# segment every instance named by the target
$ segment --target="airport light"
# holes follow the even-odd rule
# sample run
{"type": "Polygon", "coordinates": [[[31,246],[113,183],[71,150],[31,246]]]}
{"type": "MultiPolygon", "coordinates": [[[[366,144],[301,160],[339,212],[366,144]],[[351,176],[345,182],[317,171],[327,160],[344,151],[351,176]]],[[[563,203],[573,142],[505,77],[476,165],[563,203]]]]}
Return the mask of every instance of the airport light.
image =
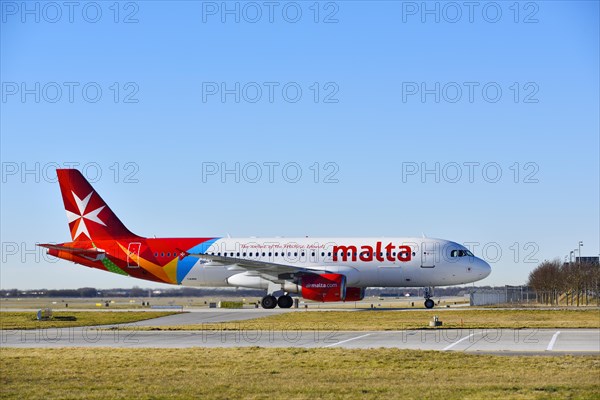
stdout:
{"type": "Polygon", "coordinates": [[[580,265],[581,263],[582,256],[581,253],[581,248],[583,245],[583,241],[579,241],[578,244],[579,263],[580,265]]]}
{"type": "Polygon", "coordinates": [[[572,259],[574,252],[575,251],[570,251],[569,259],[569,263],[573,262],[572,261],[572,259]]]}

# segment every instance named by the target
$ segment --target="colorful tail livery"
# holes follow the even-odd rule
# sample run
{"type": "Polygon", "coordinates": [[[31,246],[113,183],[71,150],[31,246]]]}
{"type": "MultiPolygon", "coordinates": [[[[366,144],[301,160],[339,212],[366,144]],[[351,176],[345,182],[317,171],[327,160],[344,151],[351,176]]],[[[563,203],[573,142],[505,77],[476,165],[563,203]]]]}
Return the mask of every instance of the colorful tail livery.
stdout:
{"type": "Polygon", "coordinates": [[[323,302],[363,300],[365,287],[425,287],[425,306],[430,309],[435,304],[431,298],[431,287],[463,284],[478,281],[489,275],[491,271],[489,264],[473,255],[467,248],[455,242],[439,239],[402,237],[390,238],[227,238],[211,237],[189,238],[147,238],[132,234],[79,171],[74,169],[58,169],[57,173],[72,241],[59,244],[39,244],[47,248],[50,255],[90,267],[145,280],[188,286],[221,287],[225,286],[263,289],[267,292],[261,303],[264,308],[290,308],[294,302],[289,293],[296,293],[306,299],[323,302]]]}
{"type": "Polygon", "coordinates": [[[131,238],[138,237],[128,230],[80,172],[74,169],[58,169],[57,174],[71,234],[72,240],[94,240],[124,238],[131,238]]]}

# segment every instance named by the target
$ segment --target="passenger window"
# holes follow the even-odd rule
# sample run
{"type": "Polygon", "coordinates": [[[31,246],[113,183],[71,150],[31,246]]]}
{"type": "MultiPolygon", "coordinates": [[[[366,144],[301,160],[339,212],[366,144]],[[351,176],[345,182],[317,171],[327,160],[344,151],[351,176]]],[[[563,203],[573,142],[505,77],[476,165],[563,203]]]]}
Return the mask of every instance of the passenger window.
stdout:
{"type": "Polygon", "coordinates": [[[161,257],[164,257],[164,252],[161,252],[161,257]]]}
{"type": "Polygon", "coordinates": [[[296,252],[294,252],[294,257],[297,257],[298,253],[296,252]]]}
{"type": "Polygon", "coordinates": [[[304,257],[305,255],[304,251],[303,253],[302,251],[301,256],[304,257]]]}
{"type": "Polygon", "coordinates": [[[158,257],[158,252],[155,252],[154,255],[156,257],[158,257]]]}

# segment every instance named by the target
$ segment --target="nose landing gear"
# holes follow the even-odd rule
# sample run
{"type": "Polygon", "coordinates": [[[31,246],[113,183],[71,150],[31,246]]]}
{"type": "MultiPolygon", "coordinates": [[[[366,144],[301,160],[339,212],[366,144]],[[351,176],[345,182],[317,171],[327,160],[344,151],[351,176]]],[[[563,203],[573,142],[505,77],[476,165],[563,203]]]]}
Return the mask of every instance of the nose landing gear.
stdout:
{"type": "Polygon", "coordinates": [[[424,288],[424,296],[425,300],[424,304],[427,309],[429,309],[433,308],[435,304],[433,300],[431,298],[433,294],[433,288],[431,287],[428,287],[424,288]]]}

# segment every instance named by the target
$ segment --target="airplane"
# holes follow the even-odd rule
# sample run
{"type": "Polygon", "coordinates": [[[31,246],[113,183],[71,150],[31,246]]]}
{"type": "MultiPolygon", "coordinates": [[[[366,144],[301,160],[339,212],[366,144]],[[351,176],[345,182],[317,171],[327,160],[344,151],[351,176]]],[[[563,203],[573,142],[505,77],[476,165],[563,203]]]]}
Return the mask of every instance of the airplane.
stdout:
{"type": "Polygon", "coordinates": [[[206,287],[238,287],[267,290],[260,304],[265,309],[292,307],[294,301],[290,294],[297,294],[305,299],[320,302],[347,302],[363,300],[366,287],[424,287],[425,308],[434,308],[432,288],[436,286],[460,285],[481,280],[491,273],[491,266],[460,244],[442,239],[405,237],[383,238],[346,238],[342,237],[320,238],[283,238],[279,237],[259,238],[204,237],[192,238],[148,238],[131,233],[77,169],[57,169],[57,176],[67,216],[72,241],[58,244],[37,244],[46,248],[49,255],[89,267],[146,280],[183,286],[206,287]]]}

